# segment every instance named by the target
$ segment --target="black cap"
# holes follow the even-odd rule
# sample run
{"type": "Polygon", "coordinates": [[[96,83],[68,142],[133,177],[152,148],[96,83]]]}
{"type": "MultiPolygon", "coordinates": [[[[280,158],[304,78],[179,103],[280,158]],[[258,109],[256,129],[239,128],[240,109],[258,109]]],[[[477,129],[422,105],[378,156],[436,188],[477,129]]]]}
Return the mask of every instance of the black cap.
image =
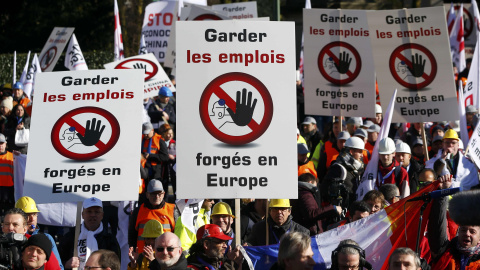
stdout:
{"type": "Polygon", "coordinates": [[[35,234],[29,238],[27,243],[25,247],[26,248],[30,246],[36,246],[40,248],[44,251],[46,255],[46,259],[49,260],[49,258],[52,252],[52,244],[48,237],[46,235],[42,234],[35,234]]]}

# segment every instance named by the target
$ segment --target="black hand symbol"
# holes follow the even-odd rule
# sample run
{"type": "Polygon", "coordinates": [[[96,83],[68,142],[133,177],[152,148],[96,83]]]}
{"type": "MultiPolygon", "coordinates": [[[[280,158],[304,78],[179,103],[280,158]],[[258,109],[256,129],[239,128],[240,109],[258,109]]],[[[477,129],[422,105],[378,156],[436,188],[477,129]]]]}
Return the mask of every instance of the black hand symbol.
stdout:
{"type": "Polygon", "coordinates": [[[91,120],[93,121],[88,120],[86,124],[85,134],[83,137],[81,134],[77,133],[77,135],[82,143],[82,144],[86,146],[90,146],[94,145],[99,141],[102,134],[105,128],[104,124],[100,129],[101,122],[99,119],[97,123],[96,117],[91,120]]]}
{"type": "Polygon", "coordinates": [[[226,109],[232,118],[235,124],[239,126],[245,126],[249,124],[252,119],[252,117],[257,101],[255,98],[252,105],[252,92],[248,92],[248,101],[247,98],[247,91],[244,87],[241,94],[238,90],[236,93],[236,112],[234,113],[232,109],[228,108],[226,109]]]}
{"type": "Polygon", "coordinates": [[[348,53],[344,52],[339,54],[339,62],[338,66],[335,62],[335,67],[336,67],[339,73],[344,74],[348,72],[349,71],[349,67],[352,60],[352,58],[350,58],[348,53]]]}
{"type": "Polygon", "coordinates": [[[134,69],[145,69],[146,71],[146,65],[138,63],[133,65],[134,69]]]}
{"type": "Polygon", "coordinates": [[[413,76],[419,78],[417,77],[421,77],[424,73],[424,71],[426,60],[423,60],[423,63],[422,60],[422,56],[418,54],[415,54],[415,58],[413,55],[411,56],[412,62],[412,68],[409,67],[411,66],[407,66],[408,69],[413,76]]]}

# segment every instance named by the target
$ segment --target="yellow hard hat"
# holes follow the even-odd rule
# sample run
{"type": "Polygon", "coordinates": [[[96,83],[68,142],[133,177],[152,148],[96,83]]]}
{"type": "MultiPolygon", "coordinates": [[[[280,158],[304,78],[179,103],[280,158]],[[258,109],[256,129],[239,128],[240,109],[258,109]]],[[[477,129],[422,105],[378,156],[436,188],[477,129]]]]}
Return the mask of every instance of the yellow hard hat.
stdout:
{"type": "Polygon", "coordinates": [[[146,238],[156,238],[162,234],[164,233],[163,227],[161,223],[157,220],[153,219],[146,222],[143,232],[141,236],[141,237],[146,238]]]}
{"type": "Polygon", "coordinates": [[[269,205],[269,207],[291,207],[289,199],[271,199],[269,205]]]}
{"type": "Polygon", "coordinates": [[[445,133],[443,139],[452,139],[459,140],[458,134],[455,130],[451,129],[448,129],[445,133]]]}
{"type": "Polygon", "coordinates": [[[18,208],[22,210],[26,213],[36,213],[41,212],[37,209],[35,201],[30,197],[26,196],[22,197],[17,201],[14,208],[18,208]]]}
{"type": "Polygon", "coordinates": [[[232,212],[231,208],[227,203],[223,202],[218,202],[218,203],[214,205],[211,216],[216,215],[229,215],[233,218],[235,218],[235,217],[232,212]]]}
{"type": "Polygon", "coordinates": [[[3,86],[4,89],[12,89],[12,84],[10,83],[5,83],[3,86]]]}

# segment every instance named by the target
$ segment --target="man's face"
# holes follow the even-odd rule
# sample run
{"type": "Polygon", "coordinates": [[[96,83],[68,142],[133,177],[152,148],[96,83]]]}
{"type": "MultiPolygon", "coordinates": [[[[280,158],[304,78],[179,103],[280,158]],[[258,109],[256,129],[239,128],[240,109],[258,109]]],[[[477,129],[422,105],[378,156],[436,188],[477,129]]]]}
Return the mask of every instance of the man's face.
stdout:
{"type": "Polygon", "coordinates": [[[154,135],[154,129],[150,130],[150,131],[147,135],[146,137],[149,139],[153,137],[154,135]]]}
{"type": "Polygon", "coordinates": [[[350,148],[350,153],[355,160],[361,161],[363,156],[363,150],[359,149],[356,149],[352,148],[351,150],[350,148]]]}
{"type": "Polygon", "coordinates": [[[424,149],[423,145],[417,144],[413,146],[412,151],[413,154],[418,157],[422,156],[424,153],[424,149]]]}
{"type": "Polygon", "coordinates": [[[33,232],[36,228],[37,227],[37,223],[38,213],[27,213],[28,221],[27,219],[28,230],[29,232],[33,232]],[[34,225],[33,227],[31,226],[34,225]]]}
{"type": "Polygon", "coordinates": [[[340,123],[336,122],[338,123],[334,123],[332,129],[333,133],[336,139],[341,131],[340,123]]]}
{"type": "Polygon", "coordinates": [[[432,151],[435,153],[437,153],[440,148],[441,150],[442,146],[442,141],[438,140],[436,141],[432,144],[432,151]]]}
{"type": "Polygon", "coordinates": [[[288,218],[290,215],[290,208],[286,207],[271,207],[269,211],[270,213],[270,215],[276,224],[280,226],[284,224],[288,219],[288,218]]]}
{"type": "Polygon", "coordinates": [[[206,209],[204,210],[206,211],[210,211],[212,208],[215,202],[213,199],[205,199],[202,205],[202,208],[206,209]]]}
{"type": "Polygon", "coordinates": [[[148,199],[150,203],[154,206],[156,206],[160,205],[164,198],[165,192],[163,191],[157,191],[155,192],[146,192],[147,199],[148,199]]]}
{"type": "Polygon", "coordinates": [[[22,262],[25,269],[37,269],[44,265],[46,261],[46,255],[44,251],[40,247],[32,245],[25,248],[25,249],[22,253],[22,262]]]}
{"type": "Polygon", "coordinates": [[[341,270],[357,269],[359,268],[360,260],[360,255],[358,254],[345,254],[340,252],[339,254],[338,252],[338,269],[341,270]]]}
{"type": "Polygon", "coordinates": [[[381,164],[385,167],[390,166],[392,164],[395,153],[391,153],[393,154],[379,154],[379,158],[381,162],[381,164]]]}
{"type": "Polygon", "coordinates": [[[316,130],[316,125],[312,123],[308,123],[310,124],[304,124],[302,125],[304,133],[307,134],[315,130],[316,130]]]}
{"type": "Polygon", "coordinates": [[[375,213],[381,210],[382,206],[380,199],[376,199],[378,200],[369,200],[365,202],[370,206],[371,210],[370,215],[375,213]]]}
{"type": "Polygon", "coordinates": [[[346,140],[340,139],[338,140],[337,141],[337,146],[339,150],[342,150],[344,147],[346,140]]]}
{"type": "MultiPolygon", "coordinates": [[[[392,270],[412,270],[417,269],[416,265],[415,264],[415,260],[414,256],[407,254],[395,254],[391,259],[389,269],[392,270]]],[[[420,269],[422,268],[417,268],[420,269]]]]}
{"type": "Polygon", "coordinates": [[[211,215],[212,223],[219,226],[225,233],[229,233],[231,229],[231,225],[233,224],[233,217],[232,217],[228,215],[211,215]]]}
{"type": "Polygon", "coordinates": [[[458,140],[452,139],[444,139],[443,142],[443,150],[447,153],[451,153],[452,155],[456,155],[458,151],[459,143],[458,145],[458,140]]]}
{"type": "Polygon", "coordinates": [[[378,138],[378,133],[376,132],[368,132],[368,141],[373,143],[374,141],[375,143],[378,138]]]}
{"type": "Polygon", "coordinates": [[[467,123],[471,123],[473,120],[473,116],[474,118],[475,113],[466,113],[466,117],[467,123]]]}
{"type": "Polygon", "coordinates": [[[6,151],[6,143],[4,142],[5,143],[0,143],[0,152],[2,152],[2,153],[6,151]]]}
{"type": "Polygon", "coordinates": [[[144,242],[145,246],[149,246],[154,247],[155,241],[156,238],[144,238],[144,242]]]}
{"type": "Polygon", "coordinates": [[[374,119],[372,119],[374,123],[375,124],[380,125],[382,120],[382,118],[383,118],[381,113],[377,113],[374,119]]]}
{"type": "Polygon", "coordinates": [[[23,94],[23,90],[19,89],[14,89],[13,93],[14,93],[15,98],[17,98],[17,99],[21,97],[23,94]]]}
{"type": "Polygon", "coordinates": [[[161,266],[165,268],[170,267],[175,264],[176,264],[180,257],[182,253],[182,249],[178,245],[178,240],[172,234],[168,233],[164,235],[159,237],[155,242],[155,257],[157,261],[161,266]]]}
{"type": "Polygon", "coordinates": [[[356,210],[358,211],[355,211],[354,215],[350,218],[351,220],[351,222],[353,222],[363,218],[368,217],[370,213],[368,212],[363,212],[356,210]]]}
{"type": "Polygon", "coordinates": [[[397,153],[395,154],[395,158],[398,162],[402,162],[402,166],[404,167],[408,167],[410,164],[411,155],[407,153],[397,153]]]}
{"type": "Polygon", "coordinates": [[[298,154],[298,161],[301,163],[306,163],[308,160],[308,153],[306,154],[298,154]]]}
{"type": "Polygon", "coordinates": [[[159,97],[160,103],[167,104],[169,101],[170,97],[162,96],[159,97]]]}
{"type": "Polygon", "coordinates": [[[460,226],[458,232],[458,242],[461,247],[465,248],[469,248],[474,247],[478,244],[480,237],[480,226],[460,226]]]}
{"type": "Polygon", "coordinates": [[[300,254],[291,259],[285,260],[285,268],[291,270],[311,270],[315,266],[315,262],[313,258],[314,253],[313,252],[310,245],[308,248],[300,254]]]}
{"type": "Polygon", "coordinates": [[[426,172],[422,172],[419,176],[420,188],[421,188],[429,184],[434,181],[435,181],[435,178],[433,172],[429,171],[424,171],[426,172]]]}
{"type": "Polygon", "coordinates": [[[84,220],[84,224],[86,228],[90,231],[95,231],[101,224],[104,215],[102,207],[96,206],[92,206],[82,211],[82,217],[84,220]]]}
{"type": "Polygon", "coordinates": [[[222,259],[224,256],[226,249],[228,246],[226,241],[220,239],[214,238],[209,238],[204,242],[205,254],[210,258],[215,258],[222,259]]]}
{"type": "Polygon", "coordinates": [[[11,232],[25,234],[27,231],[27,227],[26,222],[21,214],[9,214],[5,216],[4,221],[2,227],[2,232],[6,234],[7,233],[11,232]]]}

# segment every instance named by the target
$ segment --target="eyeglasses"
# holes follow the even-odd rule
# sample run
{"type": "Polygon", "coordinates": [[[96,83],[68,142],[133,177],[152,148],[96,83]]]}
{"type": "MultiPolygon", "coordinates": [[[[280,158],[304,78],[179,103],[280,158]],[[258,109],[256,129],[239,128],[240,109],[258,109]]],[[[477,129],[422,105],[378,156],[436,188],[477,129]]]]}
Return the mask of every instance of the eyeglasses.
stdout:
{"type": "Polygon", "coordinates": [[[167,248],[163,247],[157,247],[156,250],[158,252],[164,252],[165,248],[167,251],[168,252],[172,252],[176,249],[174,248],[179,248],[177,247],[165,247],[167,248]]]}
{"type": "Polygon", "coordinates": [[[102,268],[104,267],[96,266],[84,266],[84,269],[87,270],[98,268],[102,268]]]}

